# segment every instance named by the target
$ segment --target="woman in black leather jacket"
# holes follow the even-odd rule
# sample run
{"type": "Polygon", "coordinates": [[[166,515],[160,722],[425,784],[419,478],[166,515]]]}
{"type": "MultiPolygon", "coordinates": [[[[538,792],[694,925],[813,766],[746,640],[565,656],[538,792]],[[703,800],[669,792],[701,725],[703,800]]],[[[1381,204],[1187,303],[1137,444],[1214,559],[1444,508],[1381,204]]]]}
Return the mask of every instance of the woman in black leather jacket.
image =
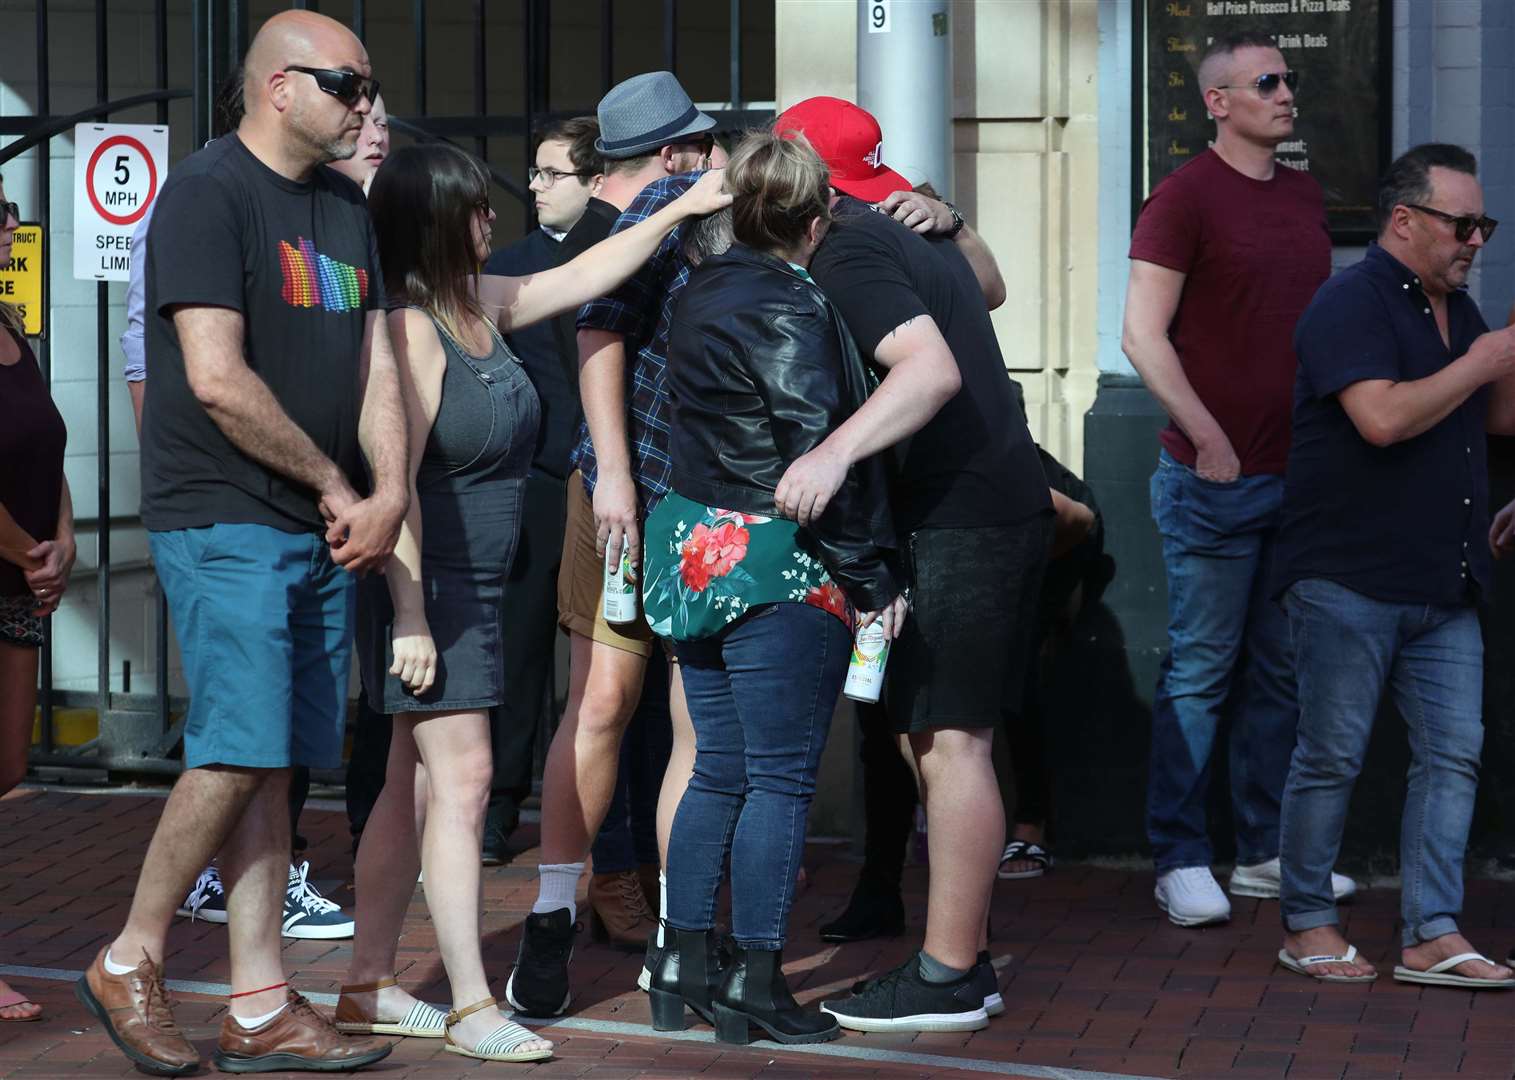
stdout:
{"type": "Polygon", "coordinates": [[[673,641],[699,746],[693,777],[677,811],[669,847],[667,921],[676,938],[654,971],[650,998],[656,1028],[682,1028],[685,1003],[714,1025],[721,1041],[746,1043],[754,1024],[781,1042],[820,1042],[840,1034],[832,1016],[796,1005],[780,970],[787,923],[819,761],[850,658],[854,623],[878,617],[892,637],[906,610],[889,555],[894,543],[882,459],[857,466],[818,522],[806,528],[775,515],[774,490],[787,465],[820,443],[865,401],[871,379],[842,321],[805,270],[830,221],[827,168],[807,143],[760,133],[746,139],[726,169],[735,242],[726,253],[705,259],[691,277],[673,320],[668,363],[673,487],[646,522],[644,609],[654,631],[673,641]],[[712,939],[716,895],[730,853],[735,958],[723,963],[712,939]]]}

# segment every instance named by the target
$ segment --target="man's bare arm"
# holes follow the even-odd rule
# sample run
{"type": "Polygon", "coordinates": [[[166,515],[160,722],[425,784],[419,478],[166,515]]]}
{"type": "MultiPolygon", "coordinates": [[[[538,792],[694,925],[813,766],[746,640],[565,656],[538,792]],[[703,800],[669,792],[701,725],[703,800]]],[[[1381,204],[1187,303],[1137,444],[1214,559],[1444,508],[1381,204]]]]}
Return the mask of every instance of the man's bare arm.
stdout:
{"type": "Polygon", "coordinates": [[[386,319],[377,311],[368,313],[360,371],[361,409],[359,423],[359,442],[374,476],[374,494],[403,501],[409,486],[409,453],[407,420],[395,355],[386,319]]]}
{"type": "Polygon", "coordinates": [[[203,306],[178,306],[171,313],[184,358],[186,375],[191,391],[223,433],[244,454],[279,473],[314,490],[323,498],[346,495],[346,502],[356,498],[341,471],[287,415],[267,385],[247,366],[244,355],[244,322],[242,314],[232,309],[203,306]]]}
{"type": "Polygon", "coordinates": [[[1197,449],[1196,472],[1206,480],[1231,482],[1240,476],[1240,464],[1227,436],[1192,387],[1167,333],[1183,291],[1186,274],[1142,260],[1132,260],[1123,323],[1122,348],[1150,391],[1197,449]]]}
{"type": "Polygon", "coordinates": [[[904,321],[875,347],[874,360],[888,369],[884,380],[864,405],[814,449],[789,465],[774,494],[779,512],[805,526],[820,516],[841,485],[850,466],[918,432],[961,388],[961,375],[954,357],[933,318],[923,315],[904,321]]]}
{"type": "Polygon", "coordinates": [[[136,380],[127,383],[129,393],[138,434],[140,439],[142,420],[142,414],[145,391],[145,380],[136,380]]]}
{"type": "Polygon", "coordinates": [[[624,336],[608,331],[586,328],[578,331],[580,397],[594,448],[597,473],[593,502],[597,529],[597,547],[602,558],[607,550],[619,551],[623,537],[630,539],[632,566],[640,566],[640,532],[637,494],[630,456],[626,416],[626,361],[624,336]]]}
{"type": "Polygon", "coordinates": [[[327,541],[331,544],[334,561],[354,574],[382,569],[394,549],[410,497],[408,431],[401,384],[388,323],[379,311],[367,314],[359,368],[360,415],[358,440],[369,462],[375,488],[368,498],[342,505],[323,498],[322,513],[328,517],[327,541]]]}

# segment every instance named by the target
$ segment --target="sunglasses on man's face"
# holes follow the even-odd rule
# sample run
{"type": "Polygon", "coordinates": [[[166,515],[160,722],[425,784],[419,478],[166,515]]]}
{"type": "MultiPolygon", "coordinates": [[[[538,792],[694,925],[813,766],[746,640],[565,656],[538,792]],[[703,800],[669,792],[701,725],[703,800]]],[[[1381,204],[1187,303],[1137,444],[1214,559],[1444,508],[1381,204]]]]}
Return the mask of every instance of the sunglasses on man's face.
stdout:
{"type": "Polygon", "coordinates": [[[20,205],[14,202],[6,202],[0,201],[0,227],[5,227],[13,218],[19,225],[20,221],[20,205]]]}
{"type": "Polygon", "coordinates": [[[380,87],[378,80],[348,70],[315,68],[293,65],[283,70],[309,74],[315,79],[319,89],[335,97],[350,109],[355,108],[362,97],[366,97],[372,104],[379,95],[380,87]]]}
{"type": "Polygon", "coordinates": [[[1261,75],[1253,83],[1239,84],[1226,84],[1215,87],[1215,89],[1255,89],[1262,98],[1271,98],[1276,92],[1280,84],[1285,85],[1292,92],[1297,88],[1299,77],[1297,71],[1287,70],[1283,72],[1272,72],[1261,75]]]}
{"type": "Polygon", "coordinates": [[[1486,244],[1497,229],[1498,221],[1489,217],[1468,215],[1457,216],[1435,208],[1418,204],[1403,204],[1408,208],[1428,214],[1453,225],[1455,238],[1460,243],[1466,243],[1471,237],[1476,228],[1486,244]]]}

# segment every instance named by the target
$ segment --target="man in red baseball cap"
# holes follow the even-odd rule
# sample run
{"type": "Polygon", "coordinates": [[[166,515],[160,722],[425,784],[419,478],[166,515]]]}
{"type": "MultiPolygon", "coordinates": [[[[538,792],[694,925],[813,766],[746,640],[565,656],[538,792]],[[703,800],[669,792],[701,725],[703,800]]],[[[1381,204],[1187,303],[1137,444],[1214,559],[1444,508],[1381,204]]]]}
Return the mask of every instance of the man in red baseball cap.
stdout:
{"type": "Polygon", "coordinates": [[[888,373],[870,400],[820,445],[791,465],[775,491],[780,511],[804,524],[821,514],[853,464],[909,438],[890,496],[898,532],[906,539],[916,590],[911,614],[890,655],[887,711],[891,729],[909,738],[930,822],[931,876],[925,946],[892,974],[821,1006],[843,1026],[865,1031],[977,1030],[1002,1006],[985,939],[988,908],[1004,843],[1004,817],[991,755],[993,734],[1004,713],[1017,717],[1052,526],[1052,508],[1047,482],[993,332],[981,277],[967,255],[982,246],[953,207],[898,189],[907,182],[883,164],[880,127],[863,109],[836,98],[810,98],[778,117],[774,130],[804,136],[832,168],[832,186],[844,194],[833,207],[834,222],[809,271],[845,318],[863,355],[888,373]],[[937,227],[934,206],[947,210],[948,228],[937,227]]]}
{"type": "Polygon", "coordinates": [[[939,198],[928,181],[914,187],[905,176],[884,164],[882,133],[876,118],[858,105],[836,97],[816,96],[796,104],[775,119],[774,130],[779,136],[802,132],[831,170],[831,185],[836,191],[870,204],[923,235],[942,234],[954,239],[976,275],[991,311],[1005,302],[1005,286],[992,252],[951,203],[939,198]]]}

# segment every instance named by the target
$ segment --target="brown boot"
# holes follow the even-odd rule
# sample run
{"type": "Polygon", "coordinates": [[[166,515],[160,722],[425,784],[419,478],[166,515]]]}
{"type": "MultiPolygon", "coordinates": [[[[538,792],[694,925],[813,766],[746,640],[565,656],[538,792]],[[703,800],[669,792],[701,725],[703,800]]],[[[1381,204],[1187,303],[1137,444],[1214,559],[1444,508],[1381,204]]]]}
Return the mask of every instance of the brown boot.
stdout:
{"type": "Polygon", "coordinates": [[[642,951],[645,947],[648,935],[656,926],[656,919],[648,906],[637,871],[592,875],[587,898],[591,906],[591,933],[595,942],[607,942],[626,951],[642,951]]]}
{"type": "Polygon", "coordinates": [[[246,1029],[229,1013],[224,1017],[213,1062],[219,1070],[230,1072],[299,1071],[345,1071],[370,1065],[388,1056],[394,1044],[384,1039],[344,1035],[302,996],[290,989],[287,1005],[277,1016],[256,1028],[246,1029]]]}
{"type": "Polygon", "coordinates": [[[76,997],[101,1024],[114,1043],[140,1071],[159,1076],[181,1076],[195,1072],[201,1063],[198,1052],[177,1027],[160,965],[154,964],[144,951],[142,962],[132,971],[123,975],[109,974],[103,965],[108,946],[102,948],[91,965],[75,985],[76,997]]]}
{"type": "Polygon", "coordinates": [[[656,918],[662,918],[665,914],[661,909],[660,866],[655,863],[642,863],[639,867],[637,872],[647,906],[656,918]]]}

